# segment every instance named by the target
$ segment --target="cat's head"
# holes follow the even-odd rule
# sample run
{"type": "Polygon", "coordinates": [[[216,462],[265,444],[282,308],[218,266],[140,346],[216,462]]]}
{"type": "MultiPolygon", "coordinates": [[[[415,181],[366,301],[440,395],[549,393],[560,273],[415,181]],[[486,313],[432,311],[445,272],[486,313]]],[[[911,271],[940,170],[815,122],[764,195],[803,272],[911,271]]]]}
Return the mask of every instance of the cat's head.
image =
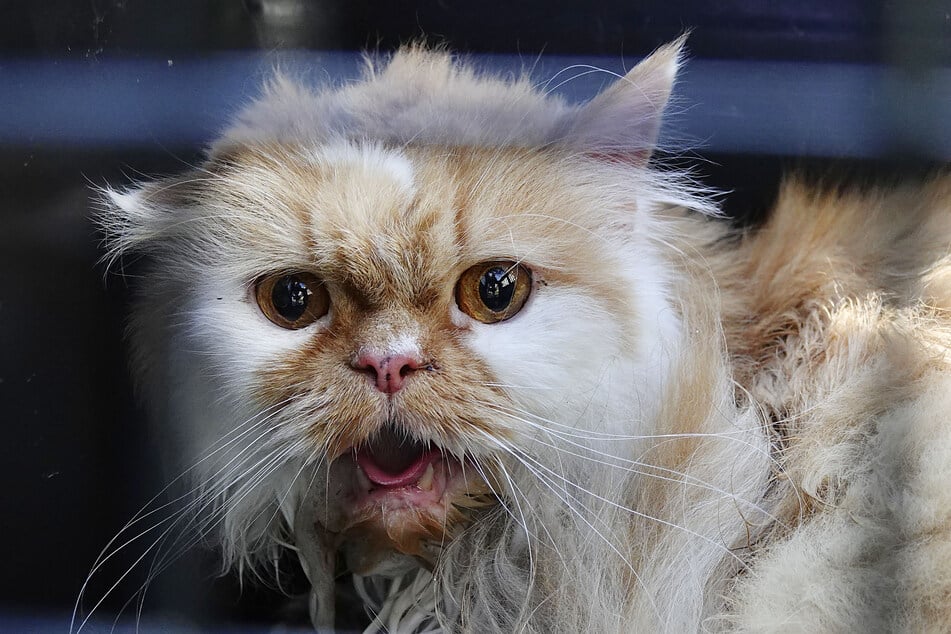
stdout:
{"type": "Polygon", "coordinates": [[[177,445],[174,454],[193,473],[230,561],[259,553],[284,540],[318,539],[321,552],[345,549],[350,567],[361,573],[397,569],[415,559],[434,565],[441,546],[463,532],[471,518],[503,508],[514,515],[529,512],[519,496],[548,495],[568,479],[593,491],[618,474],[576,457],[584,447],[609,456],[625,452],[624,438],[646,432],[664,397],[665,379],[678,354],[680,323],[669,296],[668,275],[659,247],[666,237],[653,212],[661,205],[697,201],[647,165],[678,63],[680,42],[661,49],[586,105],[572,106],[533,88],[527,80],[512,82],[480,76],[444,54],[411,48],[370,69],[361,83],[314,93],[280,79],[216,142],[205,163],[190,173],[123,192],[112,191],[103,219],[113,259],[143,253],[149,260],[132,324],[137,366],[163,432],[177,445]]]}

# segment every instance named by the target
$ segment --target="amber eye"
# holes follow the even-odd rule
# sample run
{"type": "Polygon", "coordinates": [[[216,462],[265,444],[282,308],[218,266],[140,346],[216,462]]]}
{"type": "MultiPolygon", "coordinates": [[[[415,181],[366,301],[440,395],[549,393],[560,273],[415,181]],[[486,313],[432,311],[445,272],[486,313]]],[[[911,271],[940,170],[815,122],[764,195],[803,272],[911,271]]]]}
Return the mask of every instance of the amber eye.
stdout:
{"type": "Polygon", "coordinates": [[[261,276],[255,283],[255,295],[257,303],[266,317],[276,325],[289,329],[298,329],[308,326],[328,313],[330,301],[325,285],[314,275],[306,272],[282,273],[261,276]]]}
{"type": "Polygon", "coordinates": [[[474,266],[463,273],[456,286],[456,300],[459,307],[466,314],[484,323],[494,323],[508,319],[518,313],[524,305],[531,290],[532,282],[531,274],[528,269],[514,262],[508,261],[491,261],[474,266]]]}

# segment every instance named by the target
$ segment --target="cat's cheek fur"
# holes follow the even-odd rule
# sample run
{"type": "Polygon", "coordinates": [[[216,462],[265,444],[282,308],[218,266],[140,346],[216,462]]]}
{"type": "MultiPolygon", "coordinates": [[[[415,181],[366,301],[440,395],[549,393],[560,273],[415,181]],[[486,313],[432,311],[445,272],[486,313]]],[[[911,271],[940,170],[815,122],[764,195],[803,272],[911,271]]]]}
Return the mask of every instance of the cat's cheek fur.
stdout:
{"type": "Polygon", "coordinates": [[[307,345],[308,341],[328,327],[330,314],[307,328],[296,330],[284,329],[270,322],[249,295],[247,284],[224,275],[206,271],[197,282],[176,294],[184,301],[170,310],[169,323],[156,326],[175,342],[165,357],[166,374],[177,386],[169,407],[179,403],[185,404],[174,420],[183,421],[182,430],[191,436],[192,461],[199,460],[225,438],[233,438],[233,445],[247,446],[248,437],[234,438],[235,431],[259,412],[260,369],[281,363],[307,345]],[[211,404],[207,394],[216,395],[211,404]]]}
{"type": "Polygon", "coordinates": [[[249,295],[245,285],[221,276],[196,287],[191,291],[186,329],[190,347],[206,359],[205,363],[229,390],[237,394],[246,394],[251,389],[254,370],[279,361],[282,356],[289,355],[305,346],[310,339],[327,328],[330,318],[329,314],[308,327],[300,329],[286,329],[271,323],[249,295]]]}
{"type": "Polygon", "coordinates": [[[625,435],[646,433],[647,420],[658,410],[669,359],[676,355],[678,323],[664,296],[651,293],[629,294],[619,288],[619,300],[637,296],[637,305],[613,312],[584,289],[551,284],[538,287],[523,311],[510,320],[496,324],[473,324],[468,335],[471,348],[485,361],[502,386],[528,414],[523,417],[523,431],[529,435],[543,433],[547,425],[625,435]],[[633,328],[633,323],[618,323],[625,316],[642,326],[633,328]],[[627,341],[628,333],[633,331],[637,341],[627,341]]]}

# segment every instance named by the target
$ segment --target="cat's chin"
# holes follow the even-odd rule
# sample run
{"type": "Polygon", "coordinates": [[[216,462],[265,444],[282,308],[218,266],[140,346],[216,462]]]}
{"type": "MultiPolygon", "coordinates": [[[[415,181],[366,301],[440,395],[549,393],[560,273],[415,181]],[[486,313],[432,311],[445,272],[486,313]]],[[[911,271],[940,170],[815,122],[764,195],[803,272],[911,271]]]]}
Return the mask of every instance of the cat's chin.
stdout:
{"type": "Polygon", "coordinates": [[[406,561],[428,566],[432,564],[440,546],[455,536],[467,523],[472,510],[492,503],[491,490],[472,463],[457,458],[443,451],[411,441],[394,442],[391,437],[378,442],[349,450],[331,463],[328,482],[330,511],[322,519],[323,528],[333,534],[338,548],[344,551],[349,569],[358,574],[382,574],[393,568],[403,568],[406,561]]]}

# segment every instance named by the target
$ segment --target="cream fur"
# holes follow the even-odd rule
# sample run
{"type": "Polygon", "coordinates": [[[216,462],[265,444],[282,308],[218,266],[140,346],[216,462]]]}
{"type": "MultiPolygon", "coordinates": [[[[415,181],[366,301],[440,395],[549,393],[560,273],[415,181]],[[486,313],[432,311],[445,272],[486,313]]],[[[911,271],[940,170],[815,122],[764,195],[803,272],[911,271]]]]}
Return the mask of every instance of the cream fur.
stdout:
{"type": "Polygon", "coordinates": [[[512,632],[951,630],[951,493],[942,476],[951,472],[951,357],[951,180],[940,177],[924,187],[862,193],[814,190],[791,178],[766,226],[737,235],[684,176],[646,164],[679,61],[681,41],[660,50],[587,106],[572,106],[537,91],[527,81],[482,77],[444,54],[409,48],[385,64],[369,63],[365,82],[314,94],[279,77],[213,146],[203,170],[128,192],[110,192],[102,220],[113,261],[135,251],[153,260],[131,325],[137,368],[156,415],[199,488],[186,517],[201,516],[200,532],[218,540],[226,567],[259,567],[283,547],[296,549],[314,586],[310,601],[315,626],[333,624],[333,560],[315,519],[331,504],[327,452],[367,438],[379,424],[378,402],[364,395],[362,379],[339,361],[359,346],[436,351],[446,377],[426,388],[404,421],[417,435],[484,465],[497,502],[472,511],[464,530],[439,547],[432,572],[395,553],[354,582],[376,617],[369,630],[512,632]],[[506,322],[480,324],[456,308],[451,289],[467,266],[502,257],[532,268],[535,287],[522,312],[506,322]],[[264,272],[301,269],[317,271],[330,291],[332,312],[305,329],[281,330],[262,317],[248,288],[264,272]]]}

